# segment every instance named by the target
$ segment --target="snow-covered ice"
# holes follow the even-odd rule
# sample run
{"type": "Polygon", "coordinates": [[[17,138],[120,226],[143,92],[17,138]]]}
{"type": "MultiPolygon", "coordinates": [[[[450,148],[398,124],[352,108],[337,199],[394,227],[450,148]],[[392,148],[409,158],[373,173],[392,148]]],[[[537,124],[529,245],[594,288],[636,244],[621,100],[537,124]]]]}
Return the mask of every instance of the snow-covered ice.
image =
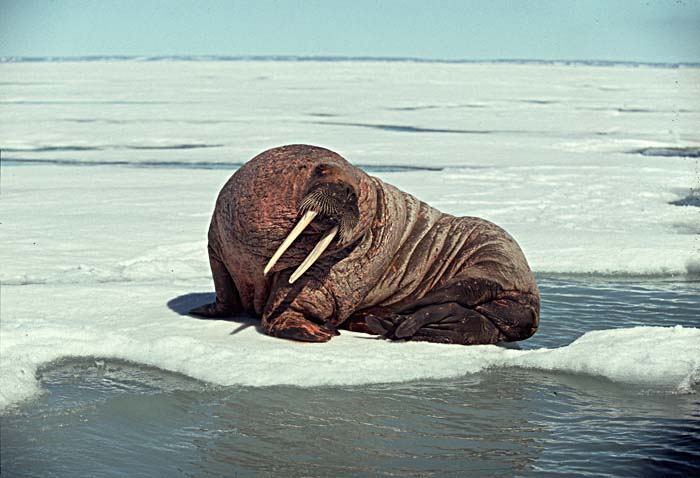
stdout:
{"type": "Polygon", "coordinates": [[[700,160],[691,153],[700,146],[700,70],[696,68],[600,67],[585,66],[323,62],[90,62],[82,63],[1,63],[0,130],[2,143],[0,279],[2,283],[0,338],[0,408],[38,392],[35,371],[43,364],[67,356],[104,356],[149,364],[219,384],[314,386],[449,377],[503,365],[585,373],[623,382],[687,391],[698,381],[700,366],[700,330],[680,327],[634,328],[590,332],[568,346],[550,350],[510,350],[492,346],[458,347],[413,343],[390,343],[347,332],[324,345],[297,344],[266,337],[253,327],[187,318],[167,308],[168,302],[181,295],[212,290],[206,255],[206,230],[217,192],[237,166],[268,147],[301,141],[331,148],[389,182],[452,214],[482,216],[506,228],[519,242],[537,273],[686,276],[700,273],[700,209],[672,204],[700,191],[700,160]],[[638,153],[646,148],[667,153],[649,156],[638,153]]]}

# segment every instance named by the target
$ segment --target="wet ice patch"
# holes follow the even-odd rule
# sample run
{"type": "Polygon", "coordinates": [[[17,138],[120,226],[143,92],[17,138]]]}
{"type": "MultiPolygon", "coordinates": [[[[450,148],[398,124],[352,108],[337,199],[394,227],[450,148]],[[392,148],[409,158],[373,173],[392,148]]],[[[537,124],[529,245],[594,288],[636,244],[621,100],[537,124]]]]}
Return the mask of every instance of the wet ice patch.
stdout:
{"type": "Polygon", "coordinates": [[[700,194],[696,192],[693,192],[685,197],[669,202],[669,204],[677,206],[687,206],[700,207],[700,194]]]}
{"type": "Polygon", "coordinates": [[[175,144],[128,144],[83,146],[81,145],[56,145],[17,147],[4,148],[4,151],[14,153],[38,153],[96,151],[101,151],[109,149],[144,150],[182,150],[208,148],[218,148],[224,146],[220,144],[185,143],[179,143],[175,144]]]}
{"type": "Polygon", "coordinates": [[[314,124],[321,125],[357,127],[375,129],[388,132],[407,133],[427,133],[450,134],[482,135],[500,133],[528,133],[525,131],[500,131],[492,130],[470,129],[433,128],[429,127],[422,127],[410,125],[388,124],[357,123],[349,122],[343,122],[323,121],[321,122],[314,122],[314,124]]]}
{"type": "Polygon", "coordinates": [[[675,157],[685,157],[700,158],[700,147],[650,147],[632,151],[632,153],[636,153],[645,156],[675,157]]]}

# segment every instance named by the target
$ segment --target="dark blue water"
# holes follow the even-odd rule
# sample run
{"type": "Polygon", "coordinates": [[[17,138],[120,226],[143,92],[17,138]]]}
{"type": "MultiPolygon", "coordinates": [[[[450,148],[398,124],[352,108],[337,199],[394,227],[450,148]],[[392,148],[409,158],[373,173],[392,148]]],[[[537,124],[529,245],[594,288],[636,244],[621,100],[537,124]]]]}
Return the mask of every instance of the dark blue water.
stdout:
{"type": "MultiPolygon", "coordinates": [[[[700,475],[700,400],[696,394],[675,394],[615,383],[599,377],[508,368],[494,369],[456,379],[345,387],[306,388],[292,387],[216,387],[157,369],[96,358],[54,363],[38,373],[47,393],[0,417],[1,476],[63,477],[86,476],[104,477],[345,476],[454,476],[586,476],[631,477],[700,475]]],[[[699,326],[700,282],[691,280],[577,277],[539,277],[543,301],[541,330],[521,348],[553,347],[567,344],[588,330],[643,325],[670,325],[699,326]]]]}

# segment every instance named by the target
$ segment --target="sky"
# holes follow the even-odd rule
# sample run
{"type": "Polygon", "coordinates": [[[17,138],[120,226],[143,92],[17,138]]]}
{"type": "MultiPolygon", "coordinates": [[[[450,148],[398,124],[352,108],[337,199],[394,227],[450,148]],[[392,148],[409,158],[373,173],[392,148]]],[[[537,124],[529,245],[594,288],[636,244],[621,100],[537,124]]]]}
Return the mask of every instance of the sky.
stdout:
{"type": "Polygon", "coordinates": [[[340,0],[169,1],[143,0],[0,0],[0,57],[27,56],[31,57],[109,55],[147,56],[170,55],[265,55],[402,57],[433,59],[499,59],[596,60],[663,62],[700,62],[700,0],[533,0],[529,1],[409,0],[400,1],[340,0]]]}

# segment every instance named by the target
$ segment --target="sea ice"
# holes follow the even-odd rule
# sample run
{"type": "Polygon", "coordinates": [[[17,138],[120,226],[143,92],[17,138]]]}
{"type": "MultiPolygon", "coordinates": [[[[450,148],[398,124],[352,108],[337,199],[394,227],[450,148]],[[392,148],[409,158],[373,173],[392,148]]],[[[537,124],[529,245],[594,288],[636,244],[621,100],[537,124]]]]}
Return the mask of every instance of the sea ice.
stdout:
{"type": "MultiPolygon", "coordinates": [[[[624,383],[636,384],[663,390],[690,391],[700,377],[700,329],[680,327],[639,327],[589,332],[569,345],[554,349],[516,350],[489,345],[468,347],[414,342],[390,342],[362,334],[347,332],[325,344],[311,344],[286,341],[263,335],[253,319],[234,322],[201,320],[181,315],[165,306],[175,297],[194,285],[190,282],[171,285],[145,284],[99,284],[88,287],[56,284],[2,287],[2,301],[4,309],[0,345],[0,408],[40,393],[35,371],[42,365],[66,357],[96,357],[127,360],[157,367],[220,385],[269,386],[274,385],[331,386],[446,378],[479,372],[492,367],[518,367],[589,374],[624,383]]],[[[207,288],[203,280],[198,287],[207,288]]]]}
{"type": "Polygon", "coordinates": [[[67,356],[119,358],[160,367],[219,384],[316,386],[449,377],[494,367],[513,366],[591,374],[612,380],[685,391],[698,381],[698,328],[638,328],[590,332],[568,346],[550,350],[518,351],[491,346],[455,347],[416,343],[391,343],[348,332],[324,345],[297,344],[266,337],[251,326],[197,320],[174,313],[165,305],[178,295],[212,290],[206,255],[206,232],[216,194],[237,166],[268,147],[301,142],[326,146],[447,213],[480,216],[502,225],[519,243],[537,273],[683,276],[697,274],[700,261],[698,208],[681,200],[700,188],[698,158],[700,114],[700,69],[542,65],[433,64],[352,62],[156,62],[105,62],[0,63],[3,87],[0,129],[3,138],[1,247],[0,406],[6,406],[39,392],[35,371],[43,364],[67,356]]]}

